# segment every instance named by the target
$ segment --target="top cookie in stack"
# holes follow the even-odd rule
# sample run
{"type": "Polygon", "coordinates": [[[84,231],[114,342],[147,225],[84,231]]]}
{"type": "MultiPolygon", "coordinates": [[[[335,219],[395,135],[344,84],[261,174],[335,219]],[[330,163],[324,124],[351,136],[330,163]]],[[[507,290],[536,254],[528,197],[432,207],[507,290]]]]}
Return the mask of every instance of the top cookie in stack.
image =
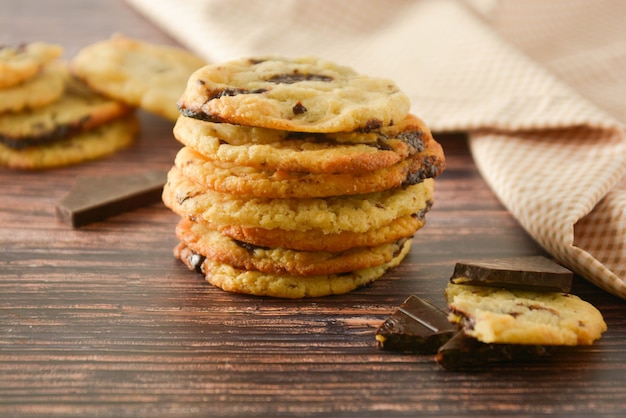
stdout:
{"type": "Polygon", "coordinates": [[[256,295],[293,298],[312,297],[344,293],[372,282],[396,265],[408,254],[414,233],[424,225],[425,216],[433,202],[433,180],[445,167],[443,151],[420,119],[409,113],[410,101],[391,80],[361,75],[349,68],[322,59],[269,57],[256,59],[244,59],[201,68],[192,75],[178,104],[181,111],[173,133],[184,146],[178,154],[163,193],[164,203],[183,218],[175,230],[180,241],[174,252],[189,268],[201,271],[209,282],[225,290],[256,295]]]}

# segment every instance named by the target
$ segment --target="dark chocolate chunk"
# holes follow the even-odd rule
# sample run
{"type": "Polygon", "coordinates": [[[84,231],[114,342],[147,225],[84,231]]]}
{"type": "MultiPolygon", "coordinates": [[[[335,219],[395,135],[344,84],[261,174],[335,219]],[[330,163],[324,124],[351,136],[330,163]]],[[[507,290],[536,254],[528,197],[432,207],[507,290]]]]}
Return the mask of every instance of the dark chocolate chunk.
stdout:
{"type": "Polygon", "coordinates": [[[222,97],[235,96],[245,94],[259,94],[263,93],[267,91],[267,89],[259,89],[251,90],[239,88],[227,88],[223,89],[217,89],[209,92],[209,96],[208,101],[218,99],[222,97]]]}
{"type": "Polygon", "coordinates": [[[381,128],[383,125],[382,121],[377,119],[371,119],[373,120],[368,120],[365,125],[361,128],[357,130],[359,131],[364,132],[370,132],[381,128]]]}
{"type": "Polygon", "coordinates": [[[234,242],[240,247],[251,253],[258,249],[261,250],[269,250],[270,248],[271,247],[262,246],[251,244],[247,242],[242,241],[233,239],[234,242]]]}
{"type": "Polygon", "coordinates": [[[573,273],[569,270],[542,256],[532,256],[530,257],[502,258],[498,259],[467,263],[457,263],[450,279],[450,283],[483,286],[499,287],[535,291],[558,292],[570,293],[573,273]]]}
{"type": "Polygon", "coordinates": [[[403,303],[378,329],[376,333],[377,347],[382,350],[422,354],[433,354],[437,352],[438,348],[456,333],[459,328],[448,321],[446,313],[433,305],[429,302],[414,295],[410,295],[403,303]]]}
{"type": "Polygon", "coordinates": [[[424,221],[427,213],[431,210],[433,205],[433,201],[432,200],[428,200],[424,203],[426,203],[425,207],[420,210],[416,213],[411,215],[421,221],[424,221]]]}
{"type": "Polygon", "coordinates": [[[445,165],[443,161],[433,156],[427,156],[420,159],[421,163],[418,169],[408,173],[402,184],[402,187],[407,187],[421,182],[428,178],[435,178],[443,172],[445,165]]]}
{"type": "Polygon", "coordinates": [[[77,227],[150,204],[161,201],[162,190],[166,180],[167,173],[160,171],[150,171],[138,175],[108,176],[79,176],[69,194],[57,203],[56,208],[57,218],[73,227],[77,227]]]}
{"type": "Polygon", "coordinates": [[[300,102],[297,102],[296,105],[294,105],[292,109],[294,114],[299,115],[297,114],[302,114],[307,112],[307,108],[300,102]]]}
{"type": "Polygon", "coordinates": [[[279,84],[291,84],[304,81],[314,81],[329,82],[333,80],[333,78],[329,76],[318,74],[304,74],[295,72],[290,74],[278,74],[271,77],[266,80],[269,82],[279,84]]]}
{"type": "Polygon", "coordinates": [[[421,152],[425,149],[425,145],[423,139],[423,132],[411,130],[406,132],[402,132],[396,137],[406,143],[415,149],[416,152],[421,152]]]}
{"type": "Polygon", "coordinates": [[[532,361],[552,355],[552,347],[537,345],[507,344],[493,344],[483,343],[471,337],[465,335],[463,331],[460,331],[439,348],[436,357],[437,363],[446,370],[480,369],[495,363],[508,362],[521,362],[532,361]]]}

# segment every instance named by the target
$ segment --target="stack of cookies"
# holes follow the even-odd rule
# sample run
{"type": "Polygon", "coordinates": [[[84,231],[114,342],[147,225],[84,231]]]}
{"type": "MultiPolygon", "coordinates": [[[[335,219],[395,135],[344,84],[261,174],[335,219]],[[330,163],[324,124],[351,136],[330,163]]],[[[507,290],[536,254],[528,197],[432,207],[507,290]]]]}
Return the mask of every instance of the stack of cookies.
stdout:
{"type": "Polygon", "coordinates": [[[174,135],[184,146],[177,155],[163,192],[163,202],[182,218],[175,229],[179,242],[173,253],[190,268],[201,272],[210,283],[227,291],[286,298],[313,297],[345,293],[374,281],[400,262],[409,253],[414,233],[424,225],[425,217],[433,202],[433,178],[442,172],[445,165],[443,151],[422,121],[409,113],[410,101],[391,80],[360,75],[353,70],[321,59],[268,57],[256,59],[244,59],[203,67],[193,73],[178,104],[181,113],[174,128],[174,135]]]}
{"type": "Polygon", "coordinates": [[[59,60],[64,50],[57,45],[38,42],[15,47],[0,48],[0,164],[14,169],[43,169],[78,163],[107,155],[130,144],[138,132],[138,124],[131,107],[110,99],[104,98],[71,77],[66,63],[59,60]]]}
{"type": "Polygon", "coordinates": [[[139,123],[134,110],[139,108],[175,121],[179,114],[176,104],[191,73],[206,64],[202,59],[187,51],[176,47],[153,44],[115,34],[109,38],[86,46],[67,64],[58,60],[63,52],[61,46],[39,42],[12,48],[0,48],[0,165],[18,169],[43,169],[73,164],[106,156],[129,145],[138,134],[139,123]]]}

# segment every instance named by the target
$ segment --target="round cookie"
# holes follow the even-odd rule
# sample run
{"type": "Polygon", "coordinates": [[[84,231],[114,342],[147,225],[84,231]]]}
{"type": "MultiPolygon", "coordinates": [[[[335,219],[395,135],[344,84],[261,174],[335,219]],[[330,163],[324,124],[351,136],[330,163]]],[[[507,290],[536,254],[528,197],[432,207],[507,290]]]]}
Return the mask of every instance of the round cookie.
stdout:
{"type": "MultiPolygon", "coordinates": [[[[175,159],[175,164],[184,176],[213,191],[271,198],[309,198],[361,194],[381,191],[418,183],[429,177],[434,177],[442,171],[443,161],[429,149],[416,154],[392,166],[364,173],[352,174],[322,174],[262,169],[210,160],[187,147],[183,147],[178,153],[175,159]],[[435,158],[425,158],[430,155],[435,158]]],[[[432,141],[429,145],[439,145],[432,141]]]]}
{"type": "Polygon", "coordinates": [[[421,183],[403,188],[361,195],[332,197],[328,198],[284,199],[253,198],[204,190],[205,189],[183,176],[177,168],[173,167],[168,174],[168,179],[163,192],[163,202],[171,209],[182,216],[195,217],[219,226],[238,225],[245,227],[304,231],[318,229],[326,233],[339,233],[344,231],[363,232],[386,225],[398,217],[411,214],[425,206],[427,200],[432,200],[433,179],[426,179],[421,183]]]}
{"type": "Polygon", "coordinates": [[[369,132],[319,133],[299,133],[221,123],[213,123],[180,116],[174,128],[174,134],[177,140],[210,159],[245,166],[294,172],[323,173],[365,173],[394,165],[429,146],[432,136],[425,124],[414,115],[408,115],[396,125],[369,132]]]}
{"type": "Polygon", "coordinates": [[[13,47],[0,45],[0,89],[4,89],[13,86],[17,85],[37,75],[42,69],[45,66],[61,56],[63,52],[63,48],[58,45],[41,42],[35,42],[13,47]]]}
{"type": "Polygon", "coordinates": [[[92,91],[77,80],[68,79],[64,94],[57,100],[49,105],[37,108],[27,112],[9,113],[0,116],[0,142],[14,149],[19,149],[38,144],[47,143],[66,138],[129,114],[133,109],[121,103],[99,95],[92,91]]]}
{"type": "Polygon", "coordinates": [[[263,57],[236,60],[216,65],[210,65],[200,68],[191,75],[178,105],[184,115],[204,120],[300,132],[343,132],[359,130],[371,130],[397,123],[404,119],[410,108],[410,100],[391,80],[361,75],[350,68],[314,57],[291,58],[279,57],[263,57]]]}
{"type": "Polygon", "coordinates": [[[431,203],[427,202],[426,207],[420,210],[417,214],[403,216],[395,219],[387,225],[360,233],[348,231],[332,234],[328,234],[318,229],[306,231],[289,231],[278,229],[247,228],[237,225],[219,226],[220,233],[237,240],[259,246],[274,247],[280,247],[303,251],[318,251],[339,252],[348,250],[357,247],[371,247],[393,242],[405,238],[411,238],[425,223],[424,213],[430,208],[431,203]]]}
{"type": "Polygon", "coordinates": [[[69,138],[41,145],[33,146],[21,149],[13,149],[0,143],[0,164],[14,169],[27,169],[31,170],[46,169],[75,164],[107,156],[131,144],[139,130],[139,122],[133,113],[122,118],[107,123],[96,128],[76,135],[69,138]]]}
{"type": "Polygon", "coordinates": [[[183,91],[190,75],[205,64],[204,60],[180,48],[162,45],[157,45],[135,40],[119,35],[115,35],[109,39],[94,43],[82,49],[70,62],[71,71],[96,91],[132,106],[139,107],[175,121],[179,115],[176,103],[183,91]]]}
{"type": "Polygon", "coordinates": [[[411,240],[407,240],[400,251],[390,262],[377,266],[340,274],[305,276],[263,273],[258,271],[238,269],[229,265],[215,262],[196,253],[181,243],[175,248],[174,253],[189,269],[202,272],[209,283],[226,291],[253,295],[292,299],[343,294],[372,283],[381,277],[390,269],[398,265],[410,251],[411,240]]]}
{"type": "Polygon", "coordinates": [[[66,65],[59,62],[47,65],[42,71],[30,79],[22,83],[0,90],[0,113],[11,112],[19,112],[24,110],[36,108],[50,104],[59,99],[63,94],[66,84],[68,76],[68,71],[66,65]]]}
{"type": "Polygon", "coordinates": [[[449,284],[445,291],[446,298],[451,312],[450,318],[454,322],[460,322],[465,325],[464,330],[466,334],[484,343],[547,345],[587,345],[599,338],[606,329],[606,325],[601,314],[594,306],[572,294],[547,292],[534,292],[478,286],[449,284]]]}
{"type": "Polygon", "coordinates": [[[288,274],[305,276],[318,275],[338,274],[376,266],[389,262],[403,247],[404,239],[395,242],[374,247],[366,247],[354,248],[341,252],[318,252],[298,251],[277,247],[273,248],[256,246],[232,239],[208,228],[204,225],[184,219],[179,222],[176,228],[176,234],[179,240],[193,251],[215,262],[230,265],[238,269],[255,270],[265,273],[278,274],[288,274]]]}

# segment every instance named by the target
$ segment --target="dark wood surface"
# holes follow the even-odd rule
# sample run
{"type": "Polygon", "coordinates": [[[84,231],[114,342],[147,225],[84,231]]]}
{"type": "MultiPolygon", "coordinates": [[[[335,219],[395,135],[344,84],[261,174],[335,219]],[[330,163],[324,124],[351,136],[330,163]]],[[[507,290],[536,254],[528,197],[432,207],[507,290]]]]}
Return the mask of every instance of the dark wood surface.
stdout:
{"type": "MultiPolygon", "coordinates": [[[[410,294],[417,294],[444,308],[443,290],[456,261],[487,257],[544,254],[493,196],[475,168],[462,135],[437,135],[447,154],[448,170],[437,180],[436,203],[407,260],[375,284],[347,295],[299,301],[278,300],[225,293],[212,287],[173,258],[175,216],[159,202],[73,231],[56,219],[54,205],[67,193],[78,175],[136,173],[151,169],[169,169],[179,145],[171,135],[172,123],[141,112],[143,132],[136,145],[109,158],[86,164],[44,172],[17,172],[0,169],[0,417],[55,416],[153,417],[238,416],[357,416],[361,417],[456,416],[621,416],[626,410],[626,304],[576,276],[573,292],[600,308],[610,328],[596,345],[567,350],[539,362],[499,365],[480,372],[445,372],[430,357],[377,352],[374,335],[377,326],[410,294]]],[[[42,40],[63,44],[68,58],[86,44],[119,32],[153,42],[176,43],[122,1],[46,0],[4,0],[0,9],[0,45],[42,40]]]]}

